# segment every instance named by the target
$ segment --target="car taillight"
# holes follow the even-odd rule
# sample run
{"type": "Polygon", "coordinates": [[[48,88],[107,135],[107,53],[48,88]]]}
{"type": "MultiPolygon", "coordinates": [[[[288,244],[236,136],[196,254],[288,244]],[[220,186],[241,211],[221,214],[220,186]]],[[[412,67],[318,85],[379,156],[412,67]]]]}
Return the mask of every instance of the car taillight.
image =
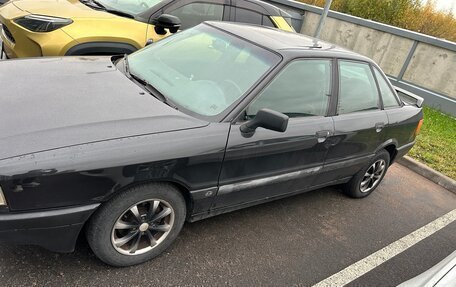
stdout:
{"type": "Polygon", "coordinates": [[[415,135],[416,137],[419,133],[423,124],[423,119],[421,119],[418,124],[415,131],[415,135]]]}

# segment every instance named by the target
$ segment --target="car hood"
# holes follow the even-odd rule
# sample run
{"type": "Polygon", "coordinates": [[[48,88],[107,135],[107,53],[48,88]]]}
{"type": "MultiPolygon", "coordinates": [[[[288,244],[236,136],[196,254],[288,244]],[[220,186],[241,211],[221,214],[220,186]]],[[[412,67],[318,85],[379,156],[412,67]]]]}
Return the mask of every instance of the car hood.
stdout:
{"type": "Polygon", "coordinates": [[[108,57],[66,57],[62,58],[47,58],[4,61],[0,62],[0,159],[8,158],[63,147],[132,136],[167,132],[206,126],[208,123],[177,111],[157,99],[135,84],[113,65],[108,57]]]}
{"type": "Polygon", "coordinates": [[[105,12],[96,10],[89,7],[83,4],[78,0],[14,0],[9,4],[15,6],[22,11],[29,12],[27,13],[34,14],[75,19],[76,18],[113,18],[118,16],[105,12]]]}

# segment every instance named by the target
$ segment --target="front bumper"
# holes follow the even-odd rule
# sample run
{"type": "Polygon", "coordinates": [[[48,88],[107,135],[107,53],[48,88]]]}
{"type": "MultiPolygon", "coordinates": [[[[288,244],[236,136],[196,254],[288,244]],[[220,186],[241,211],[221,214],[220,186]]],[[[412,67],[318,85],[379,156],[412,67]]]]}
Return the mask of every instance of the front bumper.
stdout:
{"type": "Polygon", "coordinates": [[[41,33],[30,31],[15,23],[15,20],[30,14],[31,13],[18,8],[13,1],[0,7],[0,22],[1,26],[0,31],[0,37],[4,45],[4,50],[8,58],[36,57],[45,56],[55,56],[64,55],[66,51],[75,43],[74,39],[72,38],[61,29],[59,29],[49,32],[41,33]]]}
{"type": "Polygon", "coordinates": [[[62,56],[72,46],[76,44],[75,40],[69,36],[61,29],[50,32],[42,33],[37,33],[31,32],[19,26],[11,21],[6,23],[0,23],[2,26],[0,33],[1,40],[4,44],[4,50],[8,58],[38,57],[45,56],[62,56]],[[8,36],[3,29],[4,26],[8,31],[10,36],[8,36]]]}
{"type": "Polygon", "coordinates": [[[100,204],[91,204],[91,205],[72,207],[68,208],[51,210],[22,213],[15,213],[9,212],[0,215],[0,241],[18,244],[37,245],[56,252],[70,252],[74,251],[75,244],[79,234],[84,224],[100,204]]]}

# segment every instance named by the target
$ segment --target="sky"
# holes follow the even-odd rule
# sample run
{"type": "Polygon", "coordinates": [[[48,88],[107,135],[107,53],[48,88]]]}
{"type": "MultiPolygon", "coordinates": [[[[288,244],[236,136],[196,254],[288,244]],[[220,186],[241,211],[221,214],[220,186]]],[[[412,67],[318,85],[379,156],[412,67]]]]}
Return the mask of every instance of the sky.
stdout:
{"type": "MultiPolygon", "coordinates": [[[[450,10],[454,12],[452,13],[456,15],[456,0],[434,0],[437,7],[439,9],[443,11],[447,11],[450,10]]],[[[428,1],[429,0],[422,0],[424,3],[428,1]]]]}

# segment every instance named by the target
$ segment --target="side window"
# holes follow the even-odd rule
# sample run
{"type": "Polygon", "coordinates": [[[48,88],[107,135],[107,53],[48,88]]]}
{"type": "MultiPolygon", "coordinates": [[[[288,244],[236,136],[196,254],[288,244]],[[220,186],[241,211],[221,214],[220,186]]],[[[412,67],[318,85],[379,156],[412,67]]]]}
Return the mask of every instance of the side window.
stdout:
{"type": "Polygon", "coordinates": [[[340,88],[339,93],[338,114],[345,114],[360,111],[378,109],[379,97],[377,87],[369,65],[364,63],[345,61],[339,61],[340,88]]]}
{"type": "Polygon", "coordinates": [[[191,3],[184,6],[178,8],[174,10],[166,12],[179,18],[182,23],[181,28],[182,30],[190,28],[199,24],[205,21],[210,21],[214,20],[217,21],[221,21],[223,16],[223,6],[221,5],[206,3],[191,3]]]}
{"type": "Polygon", "coordinates": [[[385,108],[392,107],[396,107],[400,106],[398,102],[396,97],[385,79],[381,73],[379,72],[377,68],[374,68],[375,74],[379,87],[383,102],[383,104],[385,108]]]}
{"type": "Polygon", "coordinates": [[[264,26],[276,28],[276,27],[269,16],[263,15],[263,20],[262,25],[264,26]]]}
{"type": "Polygon", "coordinates": [[[235,7],[235,22],[245,23],[261,25],[263,16],[262,14],[249,10],[235,7]]]}
{"type": "Polygon", "coordinates": [[[286,66],[249,106],[246,112],[247,119],[254,118],[257,112],[263,108],[268,108],[285,114],[291,117],[322,116],[326,115],[331,86],[331,60],[297,60],[286,66]]]}

